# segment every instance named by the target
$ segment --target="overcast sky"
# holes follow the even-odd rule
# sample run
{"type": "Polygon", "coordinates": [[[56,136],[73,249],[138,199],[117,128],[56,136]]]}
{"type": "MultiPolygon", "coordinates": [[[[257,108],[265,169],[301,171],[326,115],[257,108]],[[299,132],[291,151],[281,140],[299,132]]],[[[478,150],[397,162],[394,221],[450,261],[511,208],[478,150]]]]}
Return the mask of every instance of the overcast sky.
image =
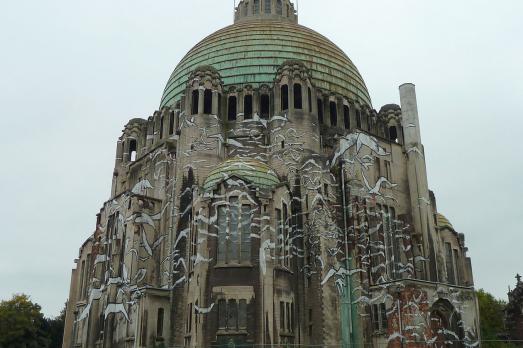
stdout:
{"type": "MultiPolygon", "coordinates": [[[[233,0],[88,0],[17,0],[3,2],[0,18],[0,147],[2,154],[0,166],[0,299],[7,299],[14,293],[27,293],[42,306],[46,315],[57,315],[68,297],[71,267],[82,243],[95,229],[95,213],[109,197],[116,142],[127,119],[150,116],[158,106],[167,79],[179,60],[199,40],[216,30],[232,23],[233,0]]],[[[508,285],[514,285],[516,272],[523,272],[523,204],[518,201],[523,195],[523,29],[523,1],[519,0],[300,0],[300,23],[327,36],[347,53],[362,73],[376,109],[387,103],[399,103],[398,85],[412,81],[417,87],[422,136],[425,147],[430,187],[436,192],[439,211],[447,216],[459,232],[465,233],[472,260],[476,286],[505,299],[508,285]]]]}

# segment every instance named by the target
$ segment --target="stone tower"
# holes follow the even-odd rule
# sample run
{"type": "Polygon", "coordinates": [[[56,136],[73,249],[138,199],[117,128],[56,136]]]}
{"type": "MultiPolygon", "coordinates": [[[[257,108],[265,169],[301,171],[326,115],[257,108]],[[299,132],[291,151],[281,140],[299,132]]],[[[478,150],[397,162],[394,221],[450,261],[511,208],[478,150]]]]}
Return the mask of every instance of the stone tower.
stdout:
{"type": "Polygon", "coordinates": [[[466,255],[465,239],[437,209],[435,195],[429,190],[414,85],[400,86],[401,107],[392,103],[376,111],[359,70],[341,49],[317,32],[300,25],[294,5],[290,0],[241,0],[234,11],[234,24],[215,32],[194,46],[177,66],[167,82],[158,111],[144,119],[130,119],[117,143],[111,198],[101,207],[92,236],[82,245],[72,276],[63,347],[207,347],[358,346],[398,346],[425,347],[428,342],[441,348],[451,341],[457,346],[472,345],[480,339],[470,259],[466,255]]]}

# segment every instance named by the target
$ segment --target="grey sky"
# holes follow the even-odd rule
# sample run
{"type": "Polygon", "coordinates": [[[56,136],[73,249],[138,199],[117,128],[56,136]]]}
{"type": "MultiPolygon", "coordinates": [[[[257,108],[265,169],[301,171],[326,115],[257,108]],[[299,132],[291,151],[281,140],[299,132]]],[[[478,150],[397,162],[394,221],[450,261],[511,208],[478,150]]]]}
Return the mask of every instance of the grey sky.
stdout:
{"type": "MultiPolygon", "coordinates": [[[[128,118],[149,116],[158,107],[165,83],[177,63],[190,48],[205,36],[232,22],[232,0],[157,0],[153,1],[121,0],[72,1],[68,0],[18,0],[4,2],[0,14],[0,118],[3,132],[0,141],[3,157],[0,166],[0,213],[3,221],[0,230],[0,299],[6,299],[16,292],[25,292],[43,306],[46,315],[57,315],[67,298],[73,261],[83,241],[95,230],[95,215],[109,196],[116,141],[128,118]]],[[[499,297],[505,297],[507,286],[514,284],[516,272],[523,272],[523,205],[518,201],[523,195],[523,143],[520,135],[523,130],[523,2],[519,0],[321,0],[300,0],[300,22],[328,37],[345,51],[358,67],[367,84],[376,110],[386,103],[399,103],[398,84],[413,81],[417,86],[423,140],[426,152],[430,187],[436,192],[439,210],[449,218],[457,230],[466,234],[477,287],[484,288],[499,297]]]]}

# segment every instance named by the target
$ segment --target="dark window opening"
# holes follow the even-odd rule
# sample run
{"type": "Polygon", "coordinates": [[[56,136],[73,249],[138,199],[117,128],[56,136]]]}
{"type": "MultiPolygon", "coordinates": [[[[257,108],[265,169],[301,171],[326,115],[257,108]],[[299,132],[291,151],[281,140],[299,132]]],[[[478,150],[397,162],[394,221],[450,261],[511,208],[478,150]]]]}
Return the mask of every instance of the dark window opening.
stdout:
{"type": "Polygon", "coordinates": [[[264,1],[265,3],[265,13],[267,14],[271,14],[271,1],[273,0],[266,0],[264,1]]]}
{"type": "Polygon", "coordinates": [[[129,145],[129,156],[128,160],[132,162],[136,161],[137,155],[137,141],[133,139],[131,139],[129,145]]]}
{"type": "Polygon", "coordinates": [[[103,312],[99,317],[99,333],[98,337],[100,341],[101,339],[102,341],[104,333],[105,319],[105,315],[103,312]]]}
{"type": "Polygon", "coordinates": [[[281,88],[281,111],[288,110],[289,106],[289,101],[288,103],[289,96],[288,89],[288,85],[282,85],[281,88]]]}
{"type": "Polygon", "coordinates": [[[337,126],[337,106],[336,102],[332,101],[330,103],[330,120],[332,128],[337,126]]]}
{"type": "Polygon", "coordinates": [[[260,114],[261,118],[266,119],[268,119],[270,116],[270,98],[268,94],[262,94],[260,98],[260,114]]]}
{"type": "Polygon", "coordinates": [[[318,114],[318,119],[320,124],[324,124],[324,118],[323,101],[320,99],[317,100],[318,114]]]}
{"type": "Polygon", "coordinates": [[[212,92],[210,89],[206,89],[204,93],[204,114],[211,114],[212,112],[212,92]]]}
{"type": "Polygon", "coordinates": [[[163,329],[164,323],[164,310],[163,308],[159,308],[158,310],[157,319],[157,334],[156,332],[157,337],[163,337],[164,327],[163,329]]]}
{"type": "Polygon", "coordinates": [[[142,319],[141,338],[141,345],[143,346],[147,346],[147,327],[148,311],[146,310],[145,309],[144,314],[142,319]]]}
{"type": "Polygon", "coordinates": [[[344,123],[345,129],[350,129],[350,111],[348,106],[346,105],[344,105],[344,123]]]}
{"type": "Polygon", "coordinates": [[[161,116],[160,121],[160,139],[163,139],[164,122],[164,116],[161,116]]]}
{"type": "Polygon", "coordinates": [[[246,95],[244,98],[244,118],[247,119],[251,119],[253,114],[253,99],[252,95],[246,95]]]}
{"type": "Polygon", "coordinates": [[[199,90],[193,90],[192,93],[192,99],[191,110],[191,114],[196,114],[198,113],[199,95],[199,90]]]}
{"type": "Polygon", "coordinates": [[[361,115],[361,111],[360,110],[356,110],[356,116],[357,128],[360,129],[361,129],[362,125],[361,115]]]}
{"type": "Polygon", "coordinates": [[[297,109],[302,109],[302,88],[301,84],[294,84],[294,108],[297,109]]]}
{"type": "Polygon", "coordinates": [[[285,146],[285,141],[281,141],[281,148],[283,149],[285,146]]]}
{"type": "Polygon", "coordinates": [[[278,15],[282,15],[283,13],[283,7],[282,0],[277,0],[276,5],[276,11],[278,15]]]}
{"type": "Polygon", "coordinates": [[[310,86],[308,89],[308,100],[309,108],[309,112],[312,112],[313,109],[312,104],[312,92],[310,86]]]}
{"type": "Polygon", "coordinates": [[[398,135],[397,128],[394,126],[393,126],[389,128],[389,139],[394,142],[398,143],[398,135]]]}
{"type": "Polygon", "coordinates": [[[367,125],[367,131],[370,132],[371,130],[371,117],[369,116],[366,117],[367,125]]]}
{"type": "Polygon", "coordinates": [[[243,16],[247,16],[248,12],[248,4],[245,4],[243,7],[243,16]]]}
{"type": "Polygon", "coordinates": [[[169,117],[169,135],[172,135],[174,132],[174,124],[175,116],[174,112],[171,111],[169,117]]]}
{"type": "Polygon", "coordinates": [[[259,14],[260,0],[254,0],[254,4],[253,11],[254,14],[259,14]]]}
{"type": "Polygon", "coordinates": [[[237,100],[236,96],[230,96],[228,99],[228,119],[229,121],[233,121],[236,120],[237,116],[237,100]]]}

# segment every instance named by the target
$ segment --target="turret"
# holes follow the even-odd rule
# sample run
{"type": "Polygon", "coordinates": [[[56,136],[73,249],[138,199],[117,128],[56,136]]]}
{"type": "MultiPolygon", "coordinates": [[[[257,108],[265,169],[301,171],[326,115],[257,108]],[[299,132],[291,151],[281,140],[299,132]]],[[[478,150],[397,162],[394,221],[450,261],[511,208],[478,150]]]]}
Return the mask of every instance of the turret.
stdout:
{"type": "Polygon", "coordinates": [[[298,21],[298,17],[293,3],[289,0],[241,0],[235,9],[235,13],[234,18],[235,22],[256,19],[282,19],[297,23],[298,21]]]}

